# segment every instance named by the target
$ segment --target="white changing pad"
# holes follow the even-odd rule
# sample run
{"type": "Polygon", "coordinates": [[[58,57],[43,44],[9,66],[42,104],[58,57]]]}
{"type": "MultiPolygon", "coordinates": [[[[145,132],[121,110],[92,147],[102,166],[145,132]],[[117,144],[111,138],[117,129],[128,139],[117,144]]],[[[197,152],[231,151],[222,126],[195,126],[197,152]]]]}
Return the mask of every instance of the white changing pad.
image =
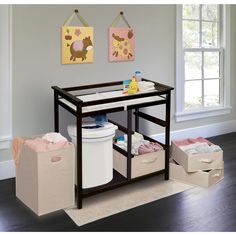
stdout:
{"type": "MultiPolygon", "coordinates": [[[[165,100],[159,96],[151,96],[149,97],[148,97],[133,99],[115,102],[103,104],[95,105],[84,107],[82,109],[82,113],[85,113],[95,111],[109,109],[111,108],[124,107],[126,111],[127,106],[136,104],[140,104],[144,103],[157,101],[161,100],[165,100]]],[[[118,91],[105,92],[99,93],[86,95],[78,96],[76,97],[78,98],[84,102],[99,100],[117,97],[128,96],[121,93],[124,91],[120,90],[118,91]]],[[[76,106],[71,103],[65,99],[61,98],[60,101],[67,105],[74,110],[76,110],[76,106]]]]}

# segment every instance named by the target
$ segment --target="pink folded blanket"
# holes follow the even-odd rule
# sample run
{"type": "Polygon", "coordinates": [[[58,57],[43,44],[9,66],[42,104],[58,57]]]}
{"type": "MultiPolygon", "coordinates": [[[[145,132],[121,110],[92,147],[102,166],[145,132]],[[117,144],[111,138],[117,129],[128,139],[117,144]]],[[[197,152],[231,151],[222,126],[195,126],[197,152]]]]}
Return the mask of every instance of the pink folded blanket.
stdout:
{"type": "Polygon", "coordinates": [[[173,140],[173,143],[177,146],[183,146],[196,143],[199,142],[203,143],[207,143],[209,146],[213,144],[212,143],[206,139],[202,137],[197,137],[199,138],[192,138],[180,140],[173,140]]]}
{"type": "Polygon", "coordinates": [[[140,145],[138,149],[138,154],[140,155],[148,153],[156,152],[157,151],[163,150],[163,147],[159,144],[154,142],[150,142],[150,143],[140,145]]]}
{"type": "Polygon", "coordinates": [[[70,143],[68,141],[50,142],[44,139],[40,138],[37,138],[33,139],[25,140],[25,142],[24,144],[36,152],[44,152],[56,150],[63,148],[65,148],[70,146],[70,143]]]}

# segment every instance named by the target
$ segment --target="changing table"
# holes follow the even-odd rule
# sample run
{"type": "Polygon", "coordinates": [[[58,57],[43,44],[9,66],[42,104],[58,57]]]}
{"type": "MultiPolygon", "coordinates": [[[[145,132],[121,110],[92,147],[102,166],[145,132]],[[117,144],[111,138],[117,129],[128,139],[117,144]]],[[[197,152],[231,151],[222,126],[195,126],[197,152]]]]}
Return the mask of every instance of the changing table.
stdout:
{"type": "MultiPolygon", "coordinates": [[[[59,132],[59,106],[61,106],[75,116],[76,116],[77,146],[77,208],[82,209],[82,199],[89,196],[112,189],[144,179],[151,176],[163,174],[166,181],[169,179],[169,157],[170,135],[170,117],[171,93],[172,87],[142,78],[142,81],[149,81],[155,83],[155,89],[147,92],[140,92],[131,95],[123,94],[123,81],[119,81],[106,83],[86,85],[73,87],[61,88],[57,86],[52,86],[54,93],[54,124],[55,132],[59,132]],[[113,180],[107,184],[100,186],[87,189],[82,189],[82,118],[90,116],[118,112],[127,110],[127,127],[109,119],[110,122],[118,126],[119,130],[127,134],[127,152],[114,144],[113,149],[126,157],[127,165],[125,177],[115,170],[113,174],[113,180]],[[140,133],[139,130],[139,118],[152,122],[165,128],[165,143],[159,143],[163,146],[164,152],[164,162],[163,169],[147,174],[133,178],[131,177],[132,165],[132,158],[134,157],[131,153],[131,137],[134,132],[132,129],[132,116],[135,115],[135,131],[140,133]],[[165,119],[163,120],[145,113],[140,110],[140,108],[157,105],[165,105],[165,119]]],[[[143,135],[145,139],[154,142],[158,142],[145,134],[143,135]]]]}

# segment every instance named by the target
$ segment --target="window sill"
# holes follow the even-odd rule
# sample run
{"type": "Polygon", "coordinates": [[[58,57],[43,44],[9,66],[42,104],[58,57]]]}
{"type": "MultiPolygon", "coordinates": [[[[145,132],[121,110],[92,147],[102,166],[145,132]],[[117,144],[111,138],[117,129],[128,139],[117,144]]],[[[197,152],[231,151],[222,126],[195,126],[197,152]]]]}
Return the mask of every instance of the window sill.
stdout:
{"type": "Polygon", "coordinates": [[[176,122],[180,122],[185,121],[197,119],[209,117],[223,115],[228,114],[230,113],[232,108],[231,106],[226,106],[228,107],[220,107],[212,109],[207,109],[195,111],[188,111],[184,112],[176,113],[175,118],[176,116],[176,122]]]}

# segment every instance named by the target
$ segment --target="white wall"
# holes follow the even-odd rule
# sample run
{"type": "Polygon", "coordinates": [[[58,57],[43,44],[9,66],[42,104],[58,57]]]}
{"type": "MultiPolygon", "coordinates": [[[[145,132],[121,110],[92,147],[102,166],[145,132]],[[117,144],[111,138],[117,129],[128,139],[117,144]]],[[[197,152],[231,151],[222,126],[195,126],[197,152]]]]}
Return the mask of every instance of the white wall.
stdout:
{"type": "Polygon", "coordinates": [[[0,27],[1,31],[0,44],[0,63],[1,67],[0,72],[0,109],[1,113],[0,120],[0,150],[4,148],[9,148],[10,144],[10,141],[12,137],[12,131],[11,108],[12,110],[11,103],[11,59],[10,55],[11,49],[11,20],[10,22],[11,16],[10,7],[7,5],[0,5],[0,27]]]}
{"type": "Polygon", "coordinates": [[[53,122],[53,94],[50,85],[69,86],[103,82],[121,80],[130,78],[136,69],[140,69],[145,77],[158,81],[169,84],[174,86],[174,66],[175,6],[171,5],[153,6],[132,6],[106,5],[88,6],[84,5],[80,6],[62,5],[58,6],[15,6],[13,9],[13,65],[14,69],[13,74],[13,115],[14,119],[13,124],[14,134],[16,135],[46,132],[52,130],[53,122]],[[60,51],[60,27],[66,19],[77,6],[84,17],[95,29],[95,56],[93,64],[75,65],[61,65],[60,51]],[[137,37],[136,42],[136,60],[133,62],[109,63],[107,57],[107,29],[120,10],[124,11],[127,18],[131,25],[135,28],[137,37]]]}
{"type": "MultiPolygon", "coordinates": [[[[44,133],[53,130],[53,92],[50,86],[55,85],[64,87],[128,79],[131,77],[135,70],[141,70],[144,77],[175,87],[175,5],[30,5],[15,5],[13,8],[13,135],[17,136],[44,133]],[[82,16],[86,19],[89,24],[95,28],[95,44],[94,48],[95,56],[93,64],[73,65],[61,65],[60,32],[60,27],[75,8],[79,8],[82,16]],[[134,62],[109,63],[107,56],[107,29],[120,10],[123,11],[131,26],[135,27],[136,33],[136,58],[134,62]]],[[[231,120],[236,118],[236,108],[234,91],[236,87],[235,82],[235,59],[236,50],[235,46],[236,38],[236,34],[234,24],[232,24],[232,34],[231,43],[232,71],[231,92],[233,109],[231,114],[222,116],[180,123],[176,123],[173,116],[171,120],[171,129],[175,130],[231,120]]],[[[143,126],[148,133],[153,134],[161,131],[153,126],[143,126]]],[[[162,108],[156,108],[149,111],[153,114],[158,115],[162,113],[162,108]]],[[[235,22],[236,12],[236,6],[232,6],[232,22],[235,22]]],[[[174,102],[175,91],[172,94],[172,115],[174,115],[175,101],[174,102]]],[[[62,117],[71,119],[70,115],[63,113],[62,117]]],[[[7,159],[11,156],[9,153],[7,159]]]]}

